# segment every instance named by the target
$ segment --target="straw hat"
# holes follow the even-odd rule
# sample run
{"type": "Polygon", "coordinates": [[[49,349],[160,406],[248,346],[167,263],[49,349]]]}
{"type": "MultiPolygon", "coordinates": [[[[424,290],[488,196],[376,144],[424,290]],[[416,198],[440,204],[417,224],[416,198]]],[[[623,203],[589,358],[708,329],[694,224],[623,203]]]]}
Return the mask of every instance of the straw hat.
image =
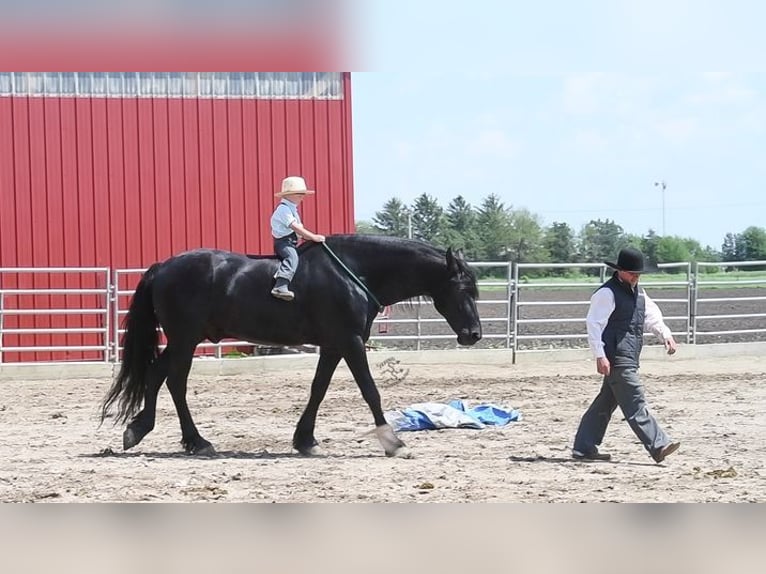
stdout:
{"type": "Polygon", "coordinates": [[[281,189],[278,193],[274,194],[278,197],[284,197],[292,195],[305,195],[314,194],[315,190],[308,190],[304,178],[297,176],[290,176],[282,179],[281,189]]]}

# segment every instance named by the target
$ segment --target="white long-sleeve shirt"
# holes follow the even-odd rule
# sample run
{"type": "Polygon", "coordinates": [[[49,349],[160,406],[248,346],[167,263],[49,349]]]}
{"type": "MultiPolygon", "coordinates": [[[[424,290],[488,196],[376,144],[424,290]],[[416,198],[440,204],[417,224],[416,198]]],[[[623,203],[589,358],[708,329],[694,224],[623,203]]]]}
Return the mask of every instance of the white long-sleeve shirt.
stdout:
{"type": "MultiPolygon", "coordinates": [[[[604,346],[602,339],[603,332],[611,315],[615,308],[614,294],[611,289],[605,287],[597,290],[591,297],[589,310],[586,317],[587,332],[589,345],[594,358],[605,357],[604,346]]],[[[639,297],[645,297],[645,311],[644,330],[652,333],[664,341],[671,336],[671,331],[664,322],[663,316],[658,306],[648,295],[644,290],[639,287],[639,297]]]]}

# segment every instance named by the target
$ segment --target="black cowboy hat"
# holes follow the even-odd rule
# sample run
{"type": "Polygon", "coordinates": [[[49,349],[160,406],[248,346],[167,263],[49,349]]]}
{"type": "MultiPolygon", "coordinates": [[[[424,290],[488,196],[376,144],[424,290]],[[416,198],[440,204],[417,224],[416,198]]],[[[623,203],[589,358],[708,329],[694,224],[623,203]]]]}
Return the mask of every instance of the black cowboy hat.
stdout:
{"type": "Polygon", "coordinates": [[[648,266],[643,253],[639,250],[633,247],[626,247],[620,250],[616,263],[604,261],[606,265],[614,269],[635,273],[640,273],[649,272],[655,270],[648,266]]]}

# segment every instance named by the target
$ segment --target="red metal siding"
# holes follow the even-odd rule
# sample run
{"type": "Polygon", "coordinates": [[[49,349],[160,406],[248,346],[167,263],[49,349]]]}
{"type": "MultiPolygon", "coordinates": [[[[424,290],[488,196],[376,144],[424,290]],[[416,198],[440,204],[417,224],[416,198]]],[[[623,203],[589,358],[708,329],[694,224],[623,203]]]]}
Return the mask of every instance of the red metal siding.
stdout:
{"type": "MultiPolygon", "coordinates": [[[[61,112],[61,171],[62,199],[61,210],[63,229],[63,266],[74,266],[75,257],[78,252],[78,231],[80,227],[80,220],[78,210],[78,201],[67,201],[63,199],[77,196],[77,152],[76,129],[75,100],[71,98],[64,98],[60,100],[61,112]]],[[[63,316],[58,319],[57,326],[68,328],[82,328],[89,324],[77,316],[63,316]]],[[[82,307],[84,299],[80,296],[70,295],[64,295],[61,308],[82,307]]],[[[57,336],[57,341],[70,342],[74,345],[84,345],[82,335],[71,334],[67,337],[62,335],[57,336]]],[[[62,287],[67,288],[79,288],[79,279],[73,276],[65,275],[62,287]]]]}
{"type": "MultiPolygon", "coordinates": [[[[99,98],[0,97],[0,267],[47,267],[52,266],[130,268],[143,267],[183,250],[203,246],[253,253],[272,253],[269,220],[280,180],[287,175],[301,174],[318,193],[300,207],[307,227],[325,234],[354,231],[351,141],[350,75],[345,72],[343,100],[99,98]]],[[[84,327],[102,319],[7,317],[5,327],[84,327]]],[[[88,335],[19,335],[6,338],[5,344],[93,344],[88,335]]],[[[39,275],[7,278],[3,288],[75,286],[73,280],[39,275]]],[[[14,305],[58,308],[71,305],[71,295],[19,296],[14,305]]],[[[5,353],[5,360],[50,360],[54,353],[5,353]]],[[[77,301],[97,306],[96,296],[82,295],[77,301]]],[[[68,359],[92,358],[93,353],[82,352],[68,359]]],[[[81,287],[95,287],[95,279],[85,279],[81,287]]]]}

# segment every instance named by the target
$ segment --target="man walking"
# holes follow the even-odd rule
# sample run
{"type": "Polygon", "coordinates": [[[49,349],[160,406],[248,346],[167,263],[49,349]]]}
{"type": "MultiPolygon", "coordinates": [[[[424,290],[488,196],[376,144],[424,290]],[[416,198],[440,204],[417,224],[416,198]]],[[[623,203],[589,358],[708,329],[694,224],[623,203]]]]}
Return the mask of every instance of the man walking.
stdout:
{"type": "Polygon", "coordinates": [[[589,345],[596,360],[596,371],[604,377],[600,391],[582,418],[575,437],[572,454],[575,459],[609,461],[611,456],[598,450],[613,412],[619,406],[631,428],[656,463],[660,463],[679,448],[681,442],[672,442],[648,410],[643,387],[638,376],[639,362],[645,329],[661,337],[669,355],[676,353],[677,346],[659,308],[638,285],[640,274],[647,270],[642,252],[630,246],[621,250],[616,263],[604,262],[615,271],[612,277],[592,295],[586,320],[589,345]]]}

